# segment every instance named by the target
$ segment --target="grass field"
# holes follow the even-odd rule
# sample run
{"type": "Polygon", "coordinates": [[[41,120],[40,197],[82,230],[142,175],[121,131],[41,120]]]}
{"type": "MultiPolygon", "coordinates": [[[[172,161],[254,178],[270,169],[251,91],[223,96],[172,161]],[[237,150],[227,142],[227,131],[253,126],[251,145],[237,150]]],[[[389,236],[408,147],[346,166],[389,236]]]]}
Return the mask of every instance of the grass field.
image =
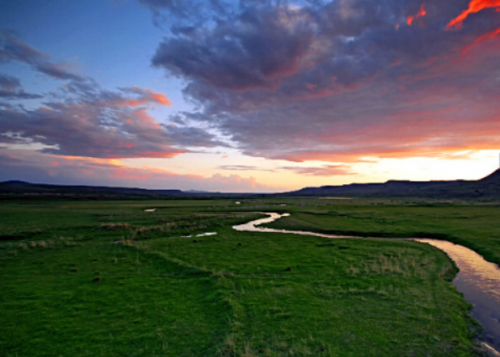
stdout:
{"type": "Polygon", "coordinates": [[[257,211],[288,211],[293,215],[274,224],[283,228],[384,235],[412,235],[420,231],[462,239],[498,257],[498,223],[492,218],[499,208],[491,206],[418,206],[402,203],[364,201],[290,200],[243,200],[240,206],[229,200],[212,200],[69,202],[0,202],[0,356],[23,356],[475,356],[474,323],[468,316],[469,305],[450,282],[457,270],[445,254],[425,244],[387,239],[339,240],[281,234],[268,234],[233,231],[230,226],[259,217],[257,211]],[[189,234],[217,232],[215,236],[182,238],[189,234]],[[143,212],[151,207],[157,208],[156,212],[143,212]]]}
{"type": "Polygon", "coordinates": [[[287,207],[287,211],[292,215],[272,223],[269,227],[286,229],[307,230],[328,233],[350,234],[359,236],[382,237],[423,237],[443,239],[469,247],[484,256],[487,260],[500,264],[500,204],[483,205],[460,202],[455,204],[444,201],[435,201],[421,200],[417,201],[369,200],[356,199],[348,200],[328,200],[314,199],[300,201],[287,207]]]}

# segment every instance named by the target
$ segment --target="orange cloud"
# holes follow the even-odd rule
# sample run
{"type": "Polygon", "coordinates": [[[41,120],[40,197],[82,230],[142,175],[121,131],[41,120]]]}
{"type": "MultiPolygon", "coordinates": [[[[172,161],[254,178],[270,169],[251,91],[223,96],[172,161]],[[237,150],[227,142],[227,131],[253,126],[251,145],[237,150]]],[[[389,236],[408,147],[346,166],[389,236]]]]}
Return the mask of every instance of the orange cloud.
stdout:
{"type": "Polygon", "coordinates": [[[410,26],[411,26],[414,20],[424,16],[426,15],[426,11],[424,7],[425,5],[425,3],[423,3],[420,8],[419,12],[414,16],[408,16],[407,20],[407,24],[410,26]]]}
{"type": "Polygon", "coordinates": [[[124,98],[118,101],[118,104],[125,106],[132,106],[132,107],[144,105],[150,103],[167,106],[171,106],[172,103],[167,96],[161,93],[154,91],[150,89],[139,88],[134,86],[125,90],[128,92],[133,93],[138,95],[138,98],[124,98]]]}
{"type": "Polygon", "coordinates": [[[453,28],[458,29],[462,28],[462,23],[469,15],[480,11],[484,9],[491,8],[500,7],[500,0],[472,0],[469,4],[468,9],[464,10],[459,16],[454,19],[450,21],[446,27],[446,30],[449,30],[453,28]]]}
{"type": "Polygon", "coordinates": [[[154,117],[151,116],[147,111],[143,110],[136,110],[135,115],[139,120],[141,122],[146,126],[152,129],[161,129],[161,126],[154,117]]]}
{"type": "Polygon", "coordinates": [[[172,102],[168,99],[166,95],[160,93],[156,93],[152,92],[150,96],[151,100],[155,102],[162,105],[171,106],[172,104],[172,102]]]}
{"type": "Polygon", "coordinates": [[[472,49],[473,47],[482,42],[484,42],[492,39],[499,35],[500,35],[500,28],[485,34],[479,37],[471,44],[466,46],[462,49],[461,54],[464,55],[472,49]]]}

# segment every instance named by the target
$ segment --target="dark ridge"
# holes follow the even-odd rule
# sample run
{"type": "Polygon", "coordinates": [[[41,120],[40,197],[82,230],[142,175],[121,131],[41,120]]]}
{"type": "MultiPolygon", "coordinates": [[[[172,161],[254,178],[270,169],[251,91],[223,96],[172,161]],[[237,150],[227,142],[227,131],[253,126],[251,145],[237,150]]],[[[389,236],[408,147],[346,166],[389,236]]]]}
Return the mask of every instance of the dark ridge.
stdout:
{"type": "Polygon", "coordinates": [[[183,191],[175,189],[162,189],[158,190],[150,189],[119,187],[96,186],[76,185],[57,185],[32,183],[16,180],[9,180],[11,181],[0,182],[0,200],[17,199],[92,199],[96,200],[103,199],[141,199],[188,198],[233,197],[235,198],[240,197],[242,198],[255,195],[255,194],[228,193],[191,191],[183,191]]]}
{"type": "Polygon", "coordinates": [[[497,169],[496,171],[480,180],[478,181],[480,182],[487,183],[491,183],[495,182],[500,183],[500,169],[497,169]]]}
{"type": "Polygon", "coordinates": [[[1,183],[1,184],[12,185],[30,185],[30,183],[24,181],[14,180],[9,180],[11,181],[6,181],[1,183]]]}
{"type": "Polygon", "coordinates": [[[339,197],[362,197],[371,198],[392,197],[396,198],[401,197],[437,198],[490,199],[500,199],[500,169],[499,169],[482,179],[475,181],[460,180],[448,181],[419,181],[397,180],[390,180],[384,183],[371,183],[361,184],[357,183],[353,184],[338,186],[306,187],[300,190],[286,193],[279,195],[290,196],[319,197],[326,197],[330,196],[339,197]]]}
{"type": "Polygon", "coordinates": [[[295,191],[275,194],[241,193],[229,193],[194,191],[183,191],[174,189],[156,190],[137,188],[94,186],[79,185],[77,186],[65,185],[37,184],[16,180],[5,181],[0,183],[0,200],[11,199],[55,198],[64,199],[107,199],[198,198],[227,197],[235,198],[256,197],[326,197],[330,196],[339,197],[356,197],[377,198],[386,197],[401,198],[408,197],[431,198],[486,199],[500,199],[500,168],[491,174],[477,181],[458,180],[450,181],[425,181],[391,180],[384,183],[371,183],[361,184],[357,183],[339,186],[308,187],[295,191]]]}

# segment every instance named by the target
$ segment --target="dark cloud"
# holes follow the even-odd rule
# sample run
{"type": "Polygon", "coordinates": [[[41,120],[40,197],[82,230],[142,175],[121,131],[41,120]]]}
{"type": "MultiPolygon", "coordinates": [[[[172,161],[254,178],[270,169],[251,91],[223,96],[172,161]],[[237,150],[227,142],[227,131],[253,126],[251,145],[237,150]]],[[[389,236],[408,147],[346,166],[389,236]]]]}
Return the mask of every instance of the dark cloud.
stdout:
{"type": "Polygon", "coordinates": [[[56,79],[67,80],[82,81],[86,79],[85,77],[77,73],[66,64],[58,64],[51,62],[51,59],[49,55],[37,50],[21,41],[20,41],[12,31],[4,30],[0,32],[0,61],[5,62],[16,61],[25,63],[29,65],[35,70],[56,79]]]}
{"type": "Polygon", "coordinates": [[[67,68],[67,66],[63,64],[59,64],[59,65],[48,62],[42,62],[38,63],[34,63],[34,68],[40,72],[57,79],[66,80],[73,80],[78,81],[83,80],[83,76],[74,73],[74,72],[67,68]]]}
{"type": "Polygon", "coordinates": [[[33,99],[42,98],[43,96],[41,95],[28,93],[22,90],[10,91],[12,90],[4,90],[0,89],[0,98],[11,99],[33,99]]]}
{"type": "Polygon", "coordinates": [[[203,82],[211,86],[228,89],[243,90],[259,87],[273,88],[279,85],[281,78],[297,71],[301,62],[309,51],[312,43],[314,29],[310,25],[310,21],[305,14],[296,11],[277,8],[273,8],[266,11],[250,9],[243,13],[236,21],[220,22],[215,30],[207,32],[202,30],[194,32],[188,36],[184,36],[168,39],[160,45],[153,59],[153,64],[166,69],[174,74],[203,82]]]}
{"type": "Polygon", "coordinates": [[[338,0],[334,1],[301,2],[300,7],[284,1],[249,1],[206,26],[184,27],[186,31],[172,32],[159,46],[152,60],[152,64],[188,81],[183,93],[199,105],[199,111],[191,114],[190,119],[209,122],[231,138],[246,155],[297,161],[320,159],[335,162],[354,161],[366,156],[379,157],[433,156],[442,151],[469,149],[473,146],[492,149],[500,148],[500,129],[495,121],[498,110],[500,67],[498,60],[500,32],[499,27],[499,13],[492,7],[467,15],[460,29],[450,28],[449,24],[468,8],[469,0],[438,0],[431,2],[416,0],[338,0]]]}
{"type": "Polygon", "coordinates": [[[19,79],[15,77],[9,75],[1,74],[0,72],[0,98],[11,99],[34,99],[43,97],[41,95],[33,94],[28,93],[21,89],[21,83],[19,79]]]}
{"type": "MultiPolygon", "coordinates": [[[[153,14],[153,20],[156,26],[166,29],[173,33],[180,34],[186,34],[205,24],[224,19],[229,14],[239,7],[238,1],[228,0],[227,1],[221,0],[139,0],[140,3],[151,10],[153,14]],[[168,24],[166,28],[163,24],[168,24]]],[[[242,5],[245,1],[240,2],[242,5]]]]}
{"type": "Polygon", "coordinates": [[[21,84],[19,79],[15,77],[9,75],[1,74],[0,72],[0,88],[6,90],[14,90],[18,88],[21,84]]]}

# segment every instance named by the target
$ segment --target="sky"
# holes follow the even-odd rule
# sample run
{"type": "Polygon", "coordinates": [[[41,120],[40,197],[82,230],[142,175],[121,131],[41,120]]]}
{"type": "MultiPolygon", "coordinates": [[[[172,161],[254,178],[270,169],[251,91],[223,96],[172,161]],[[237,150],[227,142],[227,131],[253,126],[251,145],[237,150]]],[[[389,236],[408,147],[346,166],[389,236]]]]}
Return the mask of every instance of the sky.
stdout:
{"type": "Polygon", "coordinates": [[[19,180],[37,183],[97,185],[230,192],[280,192],[315,186],[387,181],[391,179],[414,180],[480,179],[498,168],[500,144],[500,0],[61,0],[0,1],[0,181],[19,180]]]}

